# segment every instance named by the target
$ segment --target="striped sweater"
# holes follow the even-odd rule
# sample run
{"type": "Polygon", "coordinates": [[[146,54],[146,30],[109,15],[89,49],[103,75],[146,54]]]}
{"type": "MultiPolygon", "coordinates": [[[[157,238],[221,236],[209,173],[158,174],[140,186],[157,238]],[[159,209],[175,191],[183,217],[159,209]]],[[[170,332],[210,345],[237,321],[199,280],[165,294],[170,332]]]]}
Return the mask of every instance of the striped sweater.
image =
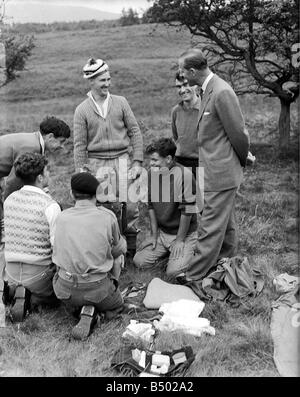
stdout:
{"type": "Polygon", "coordinates": [[[87,158],[106,159],[116,158],[127,152],[130,144],[133,146],[133,160],[143,161],[143,144],[142,135],[140,129],[133,113],[126,99],[122,96],[110,95],[107,115],[105,119],[101,116],[91,98],[89,97],[76,108],[74,116],[74,156],[75,168],[77,169],[88,163],[87,158]]]}
{"type": "Polygon", "coordinates": [[[55,201],[49,196],[42,193],[21,189],[11,194],[4,202],[4,219],[5,241],[5,258],[6,262],[21,262],[29,264],[42,265],[48,266],[52,262],[52,249],[50,241],[50,230],[48,221],[45,214],[45,209],[55,201]]]}

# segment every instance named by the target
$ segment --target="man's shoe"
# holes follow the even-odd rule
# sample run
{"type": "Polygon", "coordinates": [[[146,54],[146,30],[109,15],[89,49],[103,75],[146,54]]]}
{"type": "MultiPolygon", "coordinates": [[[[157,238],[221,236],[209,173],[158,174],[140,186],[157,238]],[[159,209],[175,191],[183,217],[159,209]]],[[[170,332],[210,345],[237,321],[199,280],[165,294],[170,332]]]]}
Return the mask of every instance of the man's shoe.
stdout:
{"type": "Polygon", "coordinates": [[[7,295],[8,291],[7,282],[6,282],[2,279],[0,279],[0,296],[4,305],[7,305],[8,303],[8,297],[7,295]]]}
{"type": "Polygon", "coordinates": [[[95,306],[83,306],[81,310],[80,316],[80,320],[76,326],[72,329],[72,336],[77,340],[83,340],[87,338],[90,334],[92,331],[93,327],[96,323],[97,322],[97,318],[96,311],[94,307],[95,306]]]}
{"type": "Polygon", "coordinates": [[[15,322],[21,322],[23,321],[25,317],[27,312],[28,306],[27,301],[28,303],[28,294],[26,290],[22,285],[18,285],[15,291],[14,299],[15,303],[13,305],[11,309],[11,313],[12,321],[15,322]]]}
{"type": "Polygon", "coordinates": [[[2,328],[6,326],[5,319],[6,315],[5,304],[6,301],[5,296],[5,284],[3,280],[1,278],[0,280],[0,296],[2,297],[2,301],[0,298],[0,328],[2,328]]]}

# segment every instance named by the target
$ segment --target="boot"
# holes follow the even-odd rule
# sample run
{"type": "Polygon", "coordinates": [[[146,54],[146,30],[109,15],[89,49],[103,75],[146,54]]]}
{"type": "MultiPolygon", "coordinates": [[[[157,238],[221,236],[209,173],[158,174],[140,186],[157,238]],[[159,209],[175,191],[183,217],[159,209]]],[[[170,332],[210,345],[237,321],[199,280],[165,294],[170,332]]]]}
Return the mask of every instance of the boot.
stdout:
{"type": "Polygon", "coordinates": [[[24,319],[27,313],[29,306],[28,308],[28,304],[30,297],[30,291],[26,290],[24,286],[20,285],[18,285],[15,291],[14,299],[14,303],[11,309],[11,314],[13,323],[14,322],[22,322],[24,319]]]}
{"type": "Polygon", "coordinates": [[[97,315],[94,306],[88,305],[82,307],[80,315],[80,320],[76,326],[72,329],[72,336],[77,340],[83,340],[87,338],[91,333],[93,328],[97,321],[97,315]]]}
{"type": "Polygon", "coordinates": [[[0,328],[4,327],[6,326],[5,322],[6,312],[4,303],[5,301],[4,294],[5,296],[5,285],[3,280],[1,278],[0,281],[0,295],[2,295],[2,302],[0,299],[0,328]]]}

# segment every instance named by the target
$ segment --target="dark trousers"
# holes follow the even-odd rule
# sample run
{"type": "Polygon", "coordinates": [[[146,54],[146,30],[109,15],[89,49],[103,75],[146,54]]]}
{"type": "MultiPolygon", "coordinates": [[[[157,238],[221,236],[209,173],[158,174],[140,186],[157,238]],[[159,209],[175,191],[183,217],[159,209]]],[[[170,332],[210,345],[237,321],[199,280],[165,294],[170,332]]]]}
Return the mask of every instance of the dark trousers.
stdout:
{"type": "Polygon", "coordinates": [[[200,224],[200,231],[198,240],[196,244],[195,253],[186,272],[186,279],[192,281],[198,281],[205,277],[211,268],[215,266],[218,260],[223,257],[232,257],[236,255],[237,245],[237,231],[234,207],[237,188],[216,192],[204,192],[204,206],[200,224]]]}
{"type": "Polygon", "coordinates": [[[78,283],[76,279],[72,278],[68,281],[60,277],[56,274],[53,280],[53,287],[57,298],[64,302],[65,305],[70,309],[78,309],[85,305],[93,305],[99,313],[120,308],[123,304],[123,299],[119,290],[117,281],[108,276],[101,280],[93,282],[78,283]]]}
{"type": "Polygon", "coordinates": [[[52,305],[53,304],[57,304],[57,299],[54,293],[53,289],[52,280],[55,273],[56,269],[55,265],[51,265],[46,267],[42,272],[28,280],[17,282],[13,279],[9,277],[9,274],[7,274],[8,285],[10,290],[10,295],[14,295],[12,293],[18,285],[23,285],[31,294],[31,304],[35,305],[44,304],[52,305]]]}

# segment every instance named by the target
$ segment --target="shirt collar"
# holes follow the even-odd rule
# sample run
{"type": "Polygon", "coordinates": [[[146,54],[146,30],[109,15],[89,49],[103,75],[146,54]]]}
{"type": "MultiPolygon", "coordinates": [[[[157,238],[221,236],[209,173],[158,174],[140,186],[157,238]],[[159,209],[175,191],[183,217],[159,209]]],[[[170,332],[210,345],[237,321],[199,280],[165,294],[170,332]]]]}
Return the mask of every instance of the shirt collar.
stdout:
{"type": "Polygon", "coordinates": [[[202,85],[202,87],[203,93],[204,93],[206,89],[209,82],[214,75],[213,71],[212,73],[211,71],[204,81],[202,85]]]}
{"type": "Polygon", "coordinates": [[[110,93],[108,92],[107,96],[103,103],[104,115],[101,108],[95,100],[93,96],[91,91],[90,90],[87,94],[87,95],[93,102],[100,115],[104,118],[106,117],[107,110],[108,106],[108,102],[110,98],[110,93]]]}
{"type": "Polygon", "coordinates": [[[82,199],[84,200],[77,200],[75,204],[75,207],[80,207],[78,208],[85,207],[95,207],[96,209],[96,206],[92,201],[87,199],[82,199]]]}
{"type": "Polygon", "coordinates": [[[45,143],[41,133],[39,132],[41,131],[37,131],[37,133],[40,145],[41,145],[42,153],[43,156],[45,153],[45,143]]]}
{"type": "Polygon", "coordinates": [[[35,192],[46,195],[47,196],[49,195],[42,189],[38,187],[30,185],[25,185],[20,189],[23,190],[28,191],[35,192]]]}

